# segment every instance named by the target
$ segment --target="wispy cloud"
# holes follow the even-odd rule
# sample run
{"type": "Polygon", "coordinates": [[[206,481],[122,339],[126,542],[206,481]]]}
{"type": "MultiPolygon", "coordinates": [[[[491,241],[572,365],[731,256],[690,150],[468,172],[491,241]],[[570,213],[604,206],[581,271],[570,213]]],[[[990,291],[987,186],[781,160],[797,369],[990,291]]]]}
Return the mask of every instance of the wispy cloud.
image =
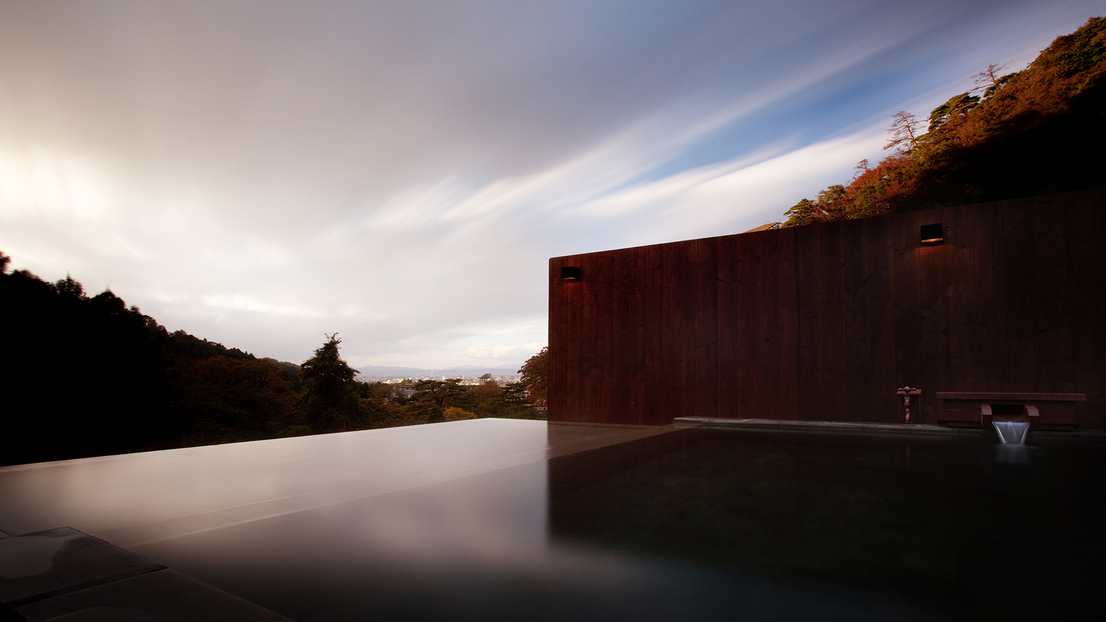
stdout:
{"type": "Polygon", "coordinates": [[[881,0],[712,2],[419,2],[141,2],[107,0],[55,10],[49,3],[5,2],[0,11],[0,250],[52,281],[70,272],[93,292],[107,287],[167,325],[266,356],[301,362],[335,330],[351,362],[436,367],[461,364],[519,364],[545,342],[546,266],[550,256],[742,231],[781,216],[796,200],[848,178],[857,159],[879,159],[886,119],[901,107],[924,113],[985,64],[1031,55],[1102,7],[1086,0],[913,3],[881,0]]]}

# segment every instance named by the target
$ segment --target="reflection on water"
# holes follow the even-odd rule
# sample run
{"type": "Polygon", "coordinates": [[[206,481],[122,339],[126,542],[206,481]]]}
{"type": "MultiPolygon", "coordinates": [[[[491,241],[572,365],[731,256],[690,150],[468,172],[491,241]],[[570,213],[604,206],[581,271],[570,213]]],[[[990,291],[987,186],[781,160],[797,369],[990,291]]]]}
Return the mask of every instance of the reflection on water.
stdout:
{"type": "Polygon", "coordinates": [[[123,535],[129,507],[140,520],[155,519],[150,536],[127,549],[301,622],[383,619],[518,620],[748,620],[1071,619],[1085,613],[1103,580],[1106,454],[1100,445],[1057,442],[1035,437],[1028,447],[962,439],[832,436],[797,433],[684,429],[658,434],[585,426],[546,429],[535,422],[484,422],[434,425],[382,435],[372,433],[288,439],[286,444],[224,446],[218,450],[117,457],[112,464],[72,463],[0,473],[0,492],[9,491],[24,504],[0,510],[0,526],[43,516],[81,518],[83,503],[91,503],[90,519],[123,535]],[[1017,603],[994,603],[989,594],[1004,590],[1011,577],[1025,578],[1017,603]],[[169,479],[162,490],[154,474],[173,466],[196,469],[169,479]],[[304,506],[283,503],[326,487],[333,491],[304,506]],[[173,526],[198,510],[208,517],[183,530],[173,526]],[[100,492],[126,506],[115,511],[92,499],[100,492]],[[281,510],[243,511],[256,500],[279,505],[281,510]],[[87,487],[77,494],[64,487],[75,480],[87,487]],[[1018,555],[1009,555],[1010,542],[1019,542],[1018,555]]]}
{"type": "Polygon", "coordinates": [[[841,590],[809,589],[674,559],[563,540],[548,528],[547,464],[540,462],[414,490],[286,515],[134,547],[134,551],[299,621],[383,619],[540,620],[731,620],[743,610],[749,619],[903,620],[901,612],[841,590]]]}
{"type": "Polygon", "coordinates": [[[945,615],[957,619],[1069,619],[1096,610],[1095,597],[1106,574],[1100,561],[1106,551],[1106,538],[1099,526],[1106,515],[1106,453],[1103,446],[1060,442],[1035,446],[994,444],[985,440],[891,438],[689,429],[632,448],[621,446],[624,456],[583,454],[550,464],[552,540],[687,562],[794,584],[832,586],[890,600],[920,615],[945,615]],[[1007,591],[1010,577],[1034,577],[1015,601],[995,603],[990,594],[1007,591]],[[1017,555],[1010,555],[1012,542],[1018,543],[1017,555]]]}
{"type": "Polygon", "coordinates": [[[1010,444],[1004,443],[997,445],[994,449],[994,460],[996,464],[1009,465],[1013,466],[1018,465],[1025,466],[1029,464],[1032,451],[1032,447],[1022,444],[1010,444]]]}

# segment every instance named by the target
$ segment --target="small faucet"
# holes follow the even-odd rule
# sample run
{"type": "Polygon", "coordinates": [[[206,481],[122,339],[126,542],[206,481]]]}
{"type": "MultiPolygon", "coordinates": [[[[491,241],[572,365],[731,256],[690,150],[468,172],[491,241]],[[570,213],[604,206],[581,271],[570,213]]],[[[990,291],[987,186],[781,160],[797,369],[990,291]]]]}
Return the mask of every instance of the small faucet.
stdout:
{"type": "Polygon", "coordinates": [[[905,423],[911,423],[910,410],[912,396],[921,396],[922,390],[918,388],[914,388],[907,386],[898,389],[895,395],[902,396],[905,408],[905,423]]]}

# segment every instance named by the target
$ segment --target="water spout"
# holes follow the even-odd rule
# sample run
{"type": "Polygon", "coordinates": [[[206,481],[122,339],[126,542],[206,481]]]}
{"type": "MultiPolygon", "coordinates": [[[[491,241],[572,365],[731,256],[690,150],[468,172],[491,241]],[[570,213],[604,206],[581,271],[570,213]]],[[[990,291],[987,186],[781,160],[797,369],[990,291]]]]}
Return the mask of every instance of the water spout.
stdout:
{"type": "Polygon", "coordinates": [[[992,423],[998,433],[1000,439],[1003,444],[1025,444],[1025,442],[1029,426],[1029,422],[1003,421],[992,421],[992,423]]]}

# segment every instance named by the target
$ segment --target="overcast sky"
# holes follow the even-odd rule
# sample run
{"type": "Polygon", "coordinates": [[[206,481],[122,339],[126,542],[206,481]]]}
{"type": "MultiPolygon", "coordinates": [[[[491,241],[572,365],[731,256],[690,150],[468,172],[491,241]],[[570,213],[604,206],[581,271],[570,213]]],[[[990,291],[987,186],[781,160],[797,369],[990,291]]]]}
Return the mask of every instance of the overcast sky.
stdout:
{"type": "Polygon", "coordinates": [[[846,182],[860,159],[880,160],[892,114],[903,109],[922,117],[949,97],[972,87],[972,75],[994,62],[1020,70],[1055,38],[1106,12],[1104,1],[869,0],[617,1],[196,1],[0,1],[0,249],[19,267],[52,281],[70,274],[95,294],[107,288],[165,325],[264,356],[300,363],[334,331],[350,364],[430,367],[519,364],[546,344],[547,261],[556,256],[740,232],[778,219],[787,208],[832,183],[846,182]]]}

